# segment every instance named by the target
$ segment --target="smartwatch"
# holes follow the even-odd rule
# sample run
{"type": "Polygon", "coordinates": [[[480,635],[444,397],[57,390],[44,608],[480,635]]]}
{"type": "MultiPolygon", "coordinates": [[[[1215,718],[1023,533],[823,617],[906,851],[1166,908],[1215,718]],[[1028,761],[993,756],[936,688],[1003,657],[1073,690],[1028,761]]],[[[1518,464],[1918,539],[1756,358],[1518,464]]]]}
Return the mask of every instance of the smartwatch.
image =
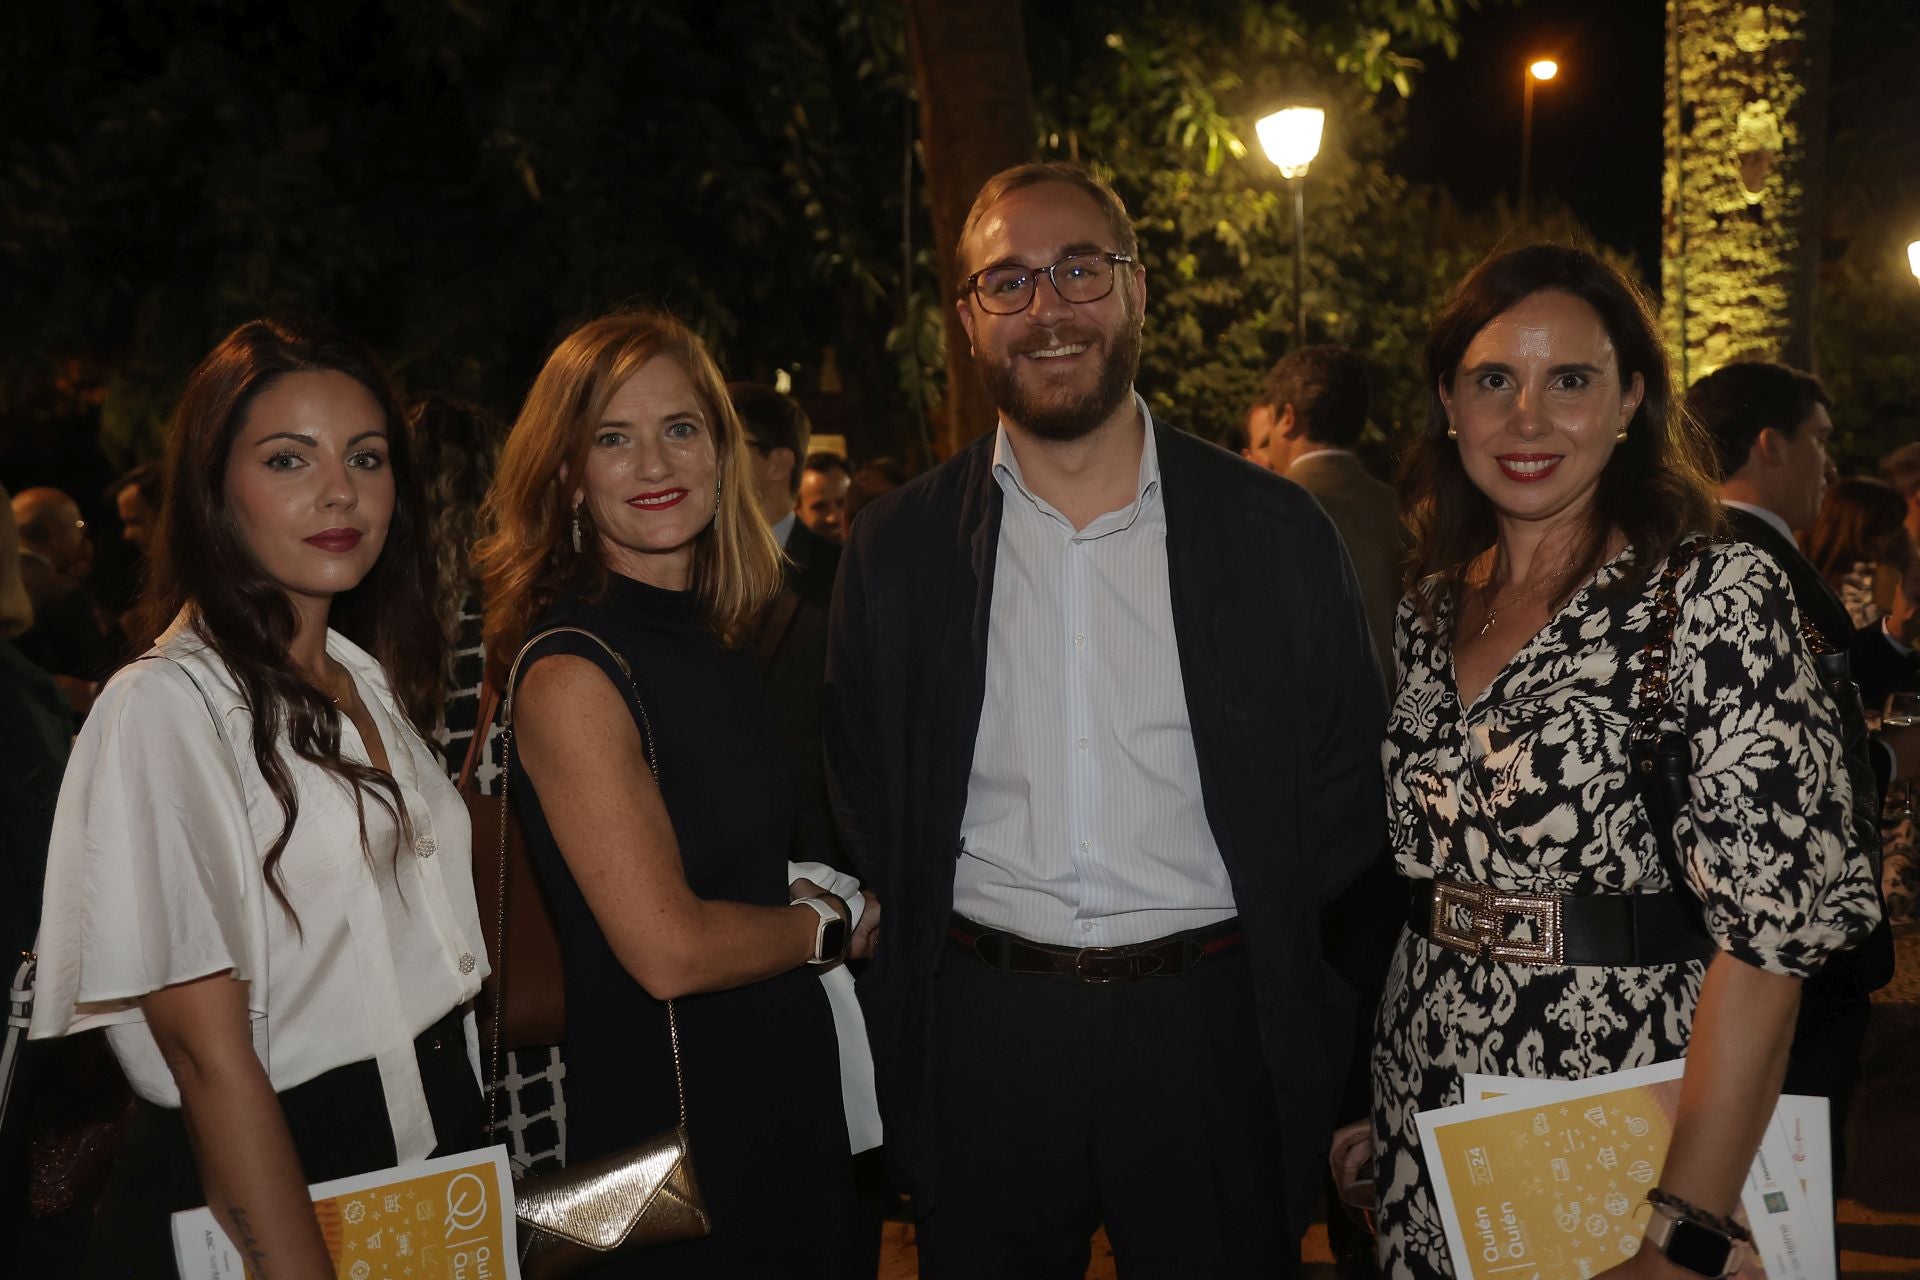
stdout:
{"type": "Polygon", "coordinates": [[[842,910],[836,910],[837,899],[829,894],[823,893],[795,900],[789,905],[796,906],[805,905],[817,912],[820,918],[817,924],[813,954],[807,963],[817,966],[834,964],[844,959],[850,939],[847,920],[842,910]]]}
{"type": "Polygon", "coordinates": [[[1732,1272],[1737,1241],[1728,1233],[1663,1205],[1656,1204],[1644,1236],[1645,1241],[1661,1251],[1674,1264],[1710,1280],[1718,1280],[1732,1272]]]}

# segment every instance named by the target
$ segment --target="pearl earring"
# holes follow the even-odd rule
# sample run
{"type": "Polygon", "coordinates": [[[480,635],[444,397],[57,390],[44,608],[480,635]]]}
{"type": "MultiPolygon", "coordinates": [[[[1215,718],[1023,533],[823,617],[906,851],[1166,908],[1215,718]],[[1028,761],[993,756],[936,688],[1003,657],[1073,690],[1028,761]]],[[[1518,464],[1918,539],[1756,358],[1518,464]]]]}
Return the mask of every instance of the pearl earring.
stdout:
{"type": "Polygon", "coordinates": [[[1616,433],[1616,441],[1625,441],[1628,437],[1628,432],[1627,428],[1623,427],[1616,433]]]}
{"type": "Polygon", "coordinates": [[[1448,439],[1458,439],[1459,435],[1457,428],[1450,425],[1445,433],[1448,439]]]}
{"type": "Polygon", "coordinates": [[[583,544],[582,531],[579,512],[579,505],[575,504],[572,508],[571,515],[571,540],[573,551],[577,554],[581,553],[583,544]]]}

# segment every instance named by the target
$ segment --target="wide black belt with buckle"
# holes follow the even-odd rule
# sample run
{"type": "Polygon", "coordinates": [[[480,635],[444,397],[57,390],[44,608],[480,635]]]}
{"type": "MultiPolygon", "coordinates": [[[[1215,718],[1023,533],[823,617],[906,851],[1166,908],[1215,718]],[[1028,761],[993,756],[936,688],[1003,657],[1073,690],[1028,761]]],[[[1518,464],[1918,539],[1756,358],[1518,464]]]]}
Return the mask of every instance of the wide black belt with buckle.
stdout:
{"type": "Polygon", "coordinates": [[[1655,893],[1564,897],[1507,892],[1480,885],[1441,879],[1410,882],[1408,929],[1432,942],[1476,959],[1482,956],[1509,963],[1541,965],[1644,966],[1681,963],[1709,957],[1716,948],[1701,920],[1699,903],[1690,894],[1672,890],[1655,893]]]}
{"type": "Polygon", "coordinates": [[[961,952],[1002,973],[1059,977],[1091,984],[1181,975],[1206,959],[1234,949],[1245,940],[1237,919],[1131,946],[1077,948],[1036,943],[1005,932],[993,930],[955,914],[948,930],[950,943],[961,952]]]}

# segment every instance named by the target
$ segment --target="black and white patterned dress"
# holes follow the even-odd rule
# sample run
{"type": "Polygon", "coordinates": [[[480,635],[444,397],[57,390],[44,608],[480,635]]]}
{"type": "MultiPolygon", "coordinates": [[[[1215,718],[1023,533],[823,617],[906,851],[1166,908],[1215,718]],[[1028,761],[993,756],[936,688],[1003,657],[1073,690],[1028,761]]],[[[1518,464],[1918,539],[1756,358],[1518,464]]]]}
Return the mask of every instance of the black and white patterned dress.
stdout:
{"type": "MultiPolygon", "coordinates": [[[[1430,627],[1404,599],[1395,622],[1400,679],[1384,749],[1391,837],[1400,874],[1414,879],[1440,876],[1515,891],[1569,896],[1657,891],[1667,886],[1651,826],[1627,774],[1626,738],[1653,592],[1620,588],[1624,556],[1607,565],[1509,661],[1472,705],[1462,707],[1454,685],[1450,615],[1430,627]]],[[[1788,585],[1772,562],[1744,543],[1707,546],[1678,581],[1674,701],[1693,753],[1692,804],[1676,825],[1692,889],[1703,900],[1708,928],[1721,949],[1768,971],[1805,976],[1830,953],[1863,936],[1879,916],[1869,866],[1846,850],[1847,783],[1832,707],[1799,634],[1788,585]]],[[[1684,1056],[1705,963],[1644,967],[1543,967],[1473,959],[1403,931],[1378,1013],[1372,1067],[1381,1260],[1390,1277],[1452,1275],[1414,1124],[1415,1112],[1459,1103],[1464,1071],[1542,1078],[1578,1078],[1684,1056]]]]}

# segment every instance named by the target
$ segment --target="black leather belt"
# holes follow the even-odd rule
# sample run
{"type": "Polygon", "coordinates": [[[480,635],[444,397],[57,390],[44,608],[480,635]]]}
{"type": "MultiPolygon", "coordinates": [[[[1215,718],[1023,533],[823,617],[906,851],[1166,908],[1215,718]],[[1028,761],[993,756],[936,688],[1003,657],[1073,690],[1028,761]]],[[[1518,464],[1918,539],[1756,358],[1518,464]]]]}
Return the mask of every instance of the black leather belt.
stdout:
{"type": "Polygon", "coordinates": [[[978,924],[957,915],[953,917],[948,931],[950,944],[963,953],[1000,973],[1049,976],[1087,983],[1101,983],[1180,975],[1207,959],[1237,947],[1245,940],[1237,919],[1131,946],[1074,948],[1037,943],[978,924]]]}
{"type": "Polygon", "coordinates": [[[1681,963],[1709,957],[1716,948],[1701,922],[1699,903],[1689,893],[1671,890],[1657,893],[1563,897],[1503,892],[1486,886],[1447,880],[1410,881],[1408,929],[1432,942],[1476,959],[1482,956],[1511,963],[1545,965],[1644,966],[1681,963]],[[1512,930],[1520,920],[1530,924],[1530,936],[1515,938],[1512,930]]]}

